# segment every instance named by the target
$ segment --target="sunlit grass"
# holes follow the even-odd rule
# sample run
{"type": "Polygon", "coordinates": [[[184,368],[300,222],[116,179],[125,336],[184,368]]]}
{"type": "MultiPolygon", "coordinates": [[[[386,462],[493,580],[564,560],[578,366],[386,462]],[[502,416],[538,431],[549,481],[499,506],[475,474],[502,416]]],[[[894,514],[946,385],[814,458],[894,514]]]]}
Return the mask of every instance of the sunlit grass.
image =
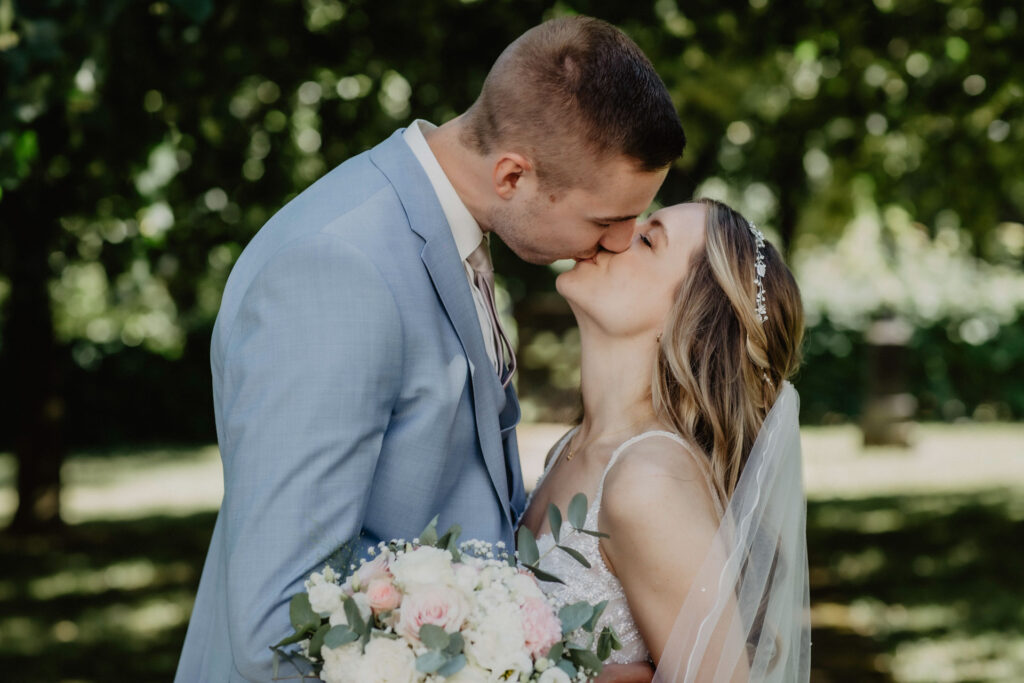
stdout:
{"type": "MultiPolygon", "coordinates": [[[[1024,680],[1024,601],[1017,576],[1024,560],[1024,425],[927,425],[918,429],[913,448],[862,450],[855,427],[804,429],[814,640],[813,683],[888,681],[903,683],[1024,680]]],[[[0,666],[5,680],[54,681],[169,680],[173,675],[221,493],[221,467],[215,446],[74,454],[64,468],[66,535],[60,539],[0,537],[0,666]]],[[[520,430],[527,484],[532,484],[548,446],[565,430],[563,425],[537,425],[520,430]]],[[[11,456],[0,456],[0,519],[13,513],[15,466],[11,456]]]]}

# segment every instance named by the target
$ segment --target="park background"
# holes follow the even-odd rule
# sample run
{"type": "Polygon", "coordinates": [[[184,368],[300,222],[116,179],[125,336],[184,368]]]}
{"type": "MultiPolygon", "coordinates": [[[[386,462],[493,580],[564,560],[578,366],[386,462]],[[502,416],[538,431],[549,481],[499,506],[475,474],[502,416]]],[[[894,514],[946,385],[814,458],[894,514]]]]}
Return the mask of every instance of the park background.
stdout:
{"type": "MultiPolygon", "coordinates": [[[[662,205],[701,195],[727,200],[756,222],[785,254],[803,288],[808,324],[804,369],[795,381],[802,397],[814,633],[814,681],[1018,681],[1024,679],[1024,598],[1020,586],[1024,531],[1024,44],[1019,4],[992,0],[623,1],[456,0],[106,0],[0,0],[0,520],[0,672],[11,681],[162,681],[172,676],[221,493],[208,362],[210,336],[225,279],[244,245],[275,211],[326,171],[418,117],[441,123],[469,106],[497,53],[520,33],[546,18],[574,12],[598,16],[624,29],[649,55],[673,96],[690,142],[657,198],[662,205]]],[[[552,284],[558,269],[525,265],[496,245],[499,294],[518,344],[527,480],[536,474],[538,458],[577,411],[578,335],[552,284]]]]}

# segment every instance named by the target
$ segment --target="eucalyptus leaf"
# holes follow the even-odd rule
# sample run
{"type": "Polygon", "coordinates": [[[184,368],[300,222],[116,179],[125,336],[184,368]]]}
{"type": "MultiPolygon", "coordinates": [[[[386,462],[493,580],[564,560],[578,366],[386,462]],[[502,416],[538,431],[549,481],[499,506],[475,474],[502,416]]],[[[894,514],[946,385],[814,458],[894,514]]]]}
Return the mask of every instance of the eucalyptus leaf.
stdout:
{"type": "Polygon", "coordinates": [[[308,650],[310,657],[319,657],[321,654],[321,650],[326,634],[332,628],[329,623],[325,623],[318,628],[311,638],[308,650]]]}
{"type": "Polygon", "coordinates": [[[435,516],[423,531],[418,536],[420,544],[426,546],[434,545],[438,539],[437,524],[438,520],[438,516],[435,516]]]}
{"type": "Polygon", "coordinates": [[[563,634],[568,634],[579,628],[589,620],[593,613],[593,607],[589,604],[585,602],[578,602],[562,607],[558,615],[559,619],[562,624],[563,634]]]}
{"type": "Polygon", "coordinates": [[[517,536],[517,545],[520,562],[526,565],[535,565],[539,560],[539,551],[533,533],[526,526],[520,526],[517,536]]]}
{"type": "Polygon", "coordinates": [[[612,650],[611,641],[608,630],[606,629],[599,635],[596,650],[596,654],[599,659],[606,660],[611,654],[612,650]]]}
{"type": "Polygon", "coordinates": [[[579,668],[588,670],[596,674],[601,672],[603,667],[603,663],[594,652],[587,649],[582,649],[570,648],[569,653],[569,657],[575,665],[579,668]]]}
{"type": "Polygon", "coordinates": [[[465,642],[463,636],[457,632],[450,635],[450,639],[448,645],[444,649],[445,653],[451,656],[455,656],[460,654],[464,651],[465,642]]]}
{"type": "Polygon", "coordinates": [[[577,562],[586,568],[591,568],[590,562],[578,551],[570,547],[562,545],[558,545],[557,547],[564,552],[568,554],[577,562]]]}
{"type": "Polygon", "coordinates": [[[465,655],[459,653],[447,661],[441,668],[437,670],[437,674],[441,676],[448,677],[452,676],[462,670],[466,665],[467,661],[465,655]]]}
{"type": "Polygon", "coordinates": [[[594,530],[580,529],[576,530],[580,532],[594,537],[601,538],[610,538],[610,536],[606,533],[594,530]]]}
{"type": "Polygon", "coordinates": [[[462,529],[459,524],[453,524],[438,540],[435,545],[439,548],[448,550],[457,549],[457,544],[459,536],[461,535],[462,529]]]}
{"type": "Polygon", "coordinates": [[[359,636],[364,637],[368,634],[370,629],[362,617],[357,604],[354,599],[347,596],[344,600],[344,608],[348,626],[359,636]]]}
{"type": "Polygon", "coordinates": [[[539,581],[558,583],[565,585],[561,579],[540,569],[533,565],[524,565],[527,569],[531,571],[539,581]]]}
{"type": "Polygon", "coordinates": [[[562,516],[558,507],[550,502],[548,510],[548,517],[552,535],[556,543],[560,542],[560,534],[562,522],[562,516]]]}
{"type": "Polygon", "coordinates": [[[555,644],[549,651],[546,655],[546,658],[552,661],[556,662],[561,659],[562,655],[564,651],[564,643],[560,641],[555,644]]]}
{"type": "Polygon", "coordinates": [[[315,612],[310,605],[308,593],[303,592],[295,595],[290,601],[289,610],[290,620],[292,625],[297,633],[306,633],[319,627],[321,623],[321,616],[315,612]]]}
{"type": "Polygon", "coordinates": [[[340,625],[332,627],[328,631],[323,638],[323,645],[332,649],[336,649],[353,642],[359,639],[359,636],[346,625],[340,625]]]}
{"type": "Polygon", "coordinates": [[[301,641],[308,637],[307,632],[303,631],[304,632],[297,632],[285,638],[273,646],[273,648],[280,648],[301,641]]]}
{"type": "Polygon", "coordinates": [[[443,628],[433,624],[423,624],[420,629],[418,634],[421,641],[426,647],[432,650],[444,650],[450,644],[450,636],[443,628]]]}
{"type": "Polygon", "coordinates": [[[614,629],[608,629],[610,633],[611,637],[612,649],[617,651],[622,649],[623,645],[614,629]]]}
{"type": "Polygon", "coordinates": [[[592,632],[596,629],[596,624],[607,607],[608,601],[604,600],[594,606],[594,611],[592,616],[583,627],[585,631],[592,632]]]}
{"type": "Polygon", "coordinates": [[[568,516],[570,523],[575,529],[580,530],[585,526],[588,507],[587,497],[582,493],[578,493],[572,499],[568,508],[568,516]]]}
{"type": "Polygon", "coordinates": [[[571,680],[575,680],[578,672],[576,668],[571,661],[563,658],[557,662],[556,666],[567,674],[571,680]]]}
{"type": "Polygon", "coordinates": [[[448,657],[440,651],[435,650],[431,650],[426,653],[416,658],[416,670],[422,673],[433,674],[448,662],[448,657]]]}

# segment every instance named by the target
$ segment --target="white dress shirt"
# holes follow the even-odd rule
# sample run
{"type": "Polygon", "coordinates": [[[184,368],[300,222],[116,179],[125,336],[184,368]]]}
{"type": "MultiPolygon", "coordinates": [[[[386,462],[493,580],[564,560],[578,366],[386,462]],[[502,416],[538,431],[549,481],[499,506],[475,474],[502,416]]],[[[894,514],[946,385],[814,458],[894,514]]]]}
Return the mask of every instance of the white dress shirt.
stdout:
{"type": "Polygon", "coordinates": [[[473,297],[486,351],[496,371],[501,372],[500,351],[495,345],[492,324],[483,295],[474,283],[474,271],[466,260],[485,238],[481,229],[457,193],[435,157],[422,132],[436,128],[433,124],[417,118],[403,133],[403,138],[425,171],[442,208],[453,236],[473,297]]]}

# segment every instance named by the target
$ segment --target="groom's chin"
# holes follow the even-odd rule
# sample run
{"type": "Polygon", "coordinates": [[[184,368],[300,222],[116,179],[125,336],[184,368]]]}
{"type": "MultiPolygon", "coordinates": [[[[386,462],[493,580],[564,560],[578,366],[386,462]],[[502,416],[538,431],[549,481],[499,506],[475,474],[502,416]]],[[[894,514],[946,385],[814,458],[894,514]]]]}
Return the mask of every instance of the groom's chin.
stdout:
{"type": "Polygon", "coordinates": [[[510,249],[523,261],[535,265],[539,265],[544,266],[549,265],[561,259],[550,254],[544,254],[537,252],[520,249],[510,249]]]}

